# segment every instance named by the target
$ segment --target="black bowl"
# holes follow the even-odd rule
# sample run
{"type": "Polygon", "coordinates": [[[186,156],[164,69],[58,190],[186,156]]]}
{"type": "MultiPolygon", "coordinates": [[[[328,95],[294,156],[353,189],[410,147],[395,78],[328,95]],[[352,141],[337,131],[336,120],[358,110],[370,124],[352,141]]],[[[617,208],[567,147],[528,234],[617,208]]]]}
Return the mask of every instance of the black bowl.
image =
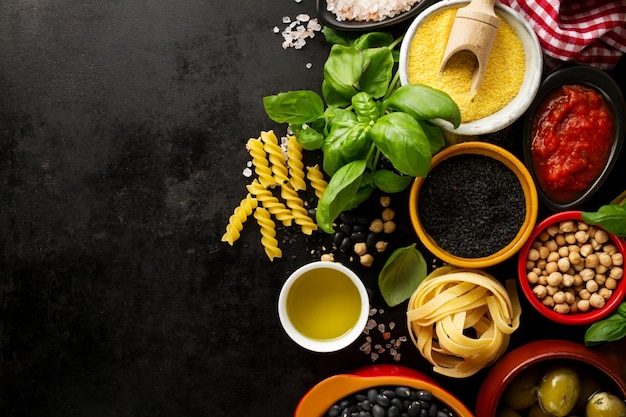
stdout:
{"type": "Polygon", "coordinates": [[[344,31],[370,31],[382,29],[403,22],[416,16],[428,7],[441,0],[422,0],[414,5],[410,10],[390,18],[375,22],[353,21],[339,21],[334,13],[328,11],[326,0],[317,0],[317,14],[322,23],[334,29],[344,31]]]}
{"type": "Polygon", "coordinates": [[[555,212],[570,210],[578,208],[598,190],[609,175],[617,160],[624,140],[626,107],[623,96],[619,87],[607,73],[589,66],[577,65],[558,70],[550,74],[542,83],[535,98],[524,117],[523,134],[523,142],[524,159],[527,166],[536,183],[539,197],[544,204],[551,210],[555,212]],[[602,95],[608,106],[613,116],[613,140],[606,164],[599,174],[589,185],[585,191],[568,201],[558,201],[547,191],[543,189],[539,181],[533,163],[531,154],[532,126],[536,111],[549,94],[561,86],[575,84],[594,89],[602,95]]]}

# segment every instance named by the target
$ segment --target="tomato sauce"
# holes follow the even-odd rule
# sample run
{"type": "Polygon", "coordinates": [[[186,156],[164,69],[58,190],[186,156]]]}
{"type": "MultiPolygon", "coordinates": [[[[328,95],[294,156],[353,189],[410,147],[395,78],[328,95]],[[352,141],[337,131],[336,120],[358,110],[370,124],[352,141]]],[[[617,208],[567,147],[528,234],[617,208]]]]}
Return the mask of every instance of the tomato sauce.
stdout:
{"type": "Polygon", "coordinates": [[[572,201],[582,194],[602,172],[607,162],[613,142],[613,118],[610,110],[602,95],[595,90],[581,85],[565,85],[550,93],[540,105],[533,121],[531,148],[532,163],[540,186],[552,199],[559,203],[566,203],[572,201]]]}

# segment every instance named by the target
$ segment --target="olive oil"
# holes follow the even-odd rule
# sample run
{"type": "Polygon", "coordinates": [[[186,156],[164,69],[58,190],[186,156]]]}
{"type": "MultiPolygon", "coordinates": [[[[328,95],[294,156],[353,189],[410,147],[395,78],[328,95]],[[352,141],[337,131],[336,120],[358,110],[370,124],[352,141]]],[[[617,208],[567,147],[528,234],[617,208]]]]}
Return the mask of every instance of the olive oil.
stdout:
{"type": "Polygon", "coordinates": [[[294,327],[303,335],[311,339],[324,340],[329,340],[338,338],[349,332],[357,323],[361,309],[361,298],[358,290],[350,278],[339,271],[328,268],[319,268],[305,273],[294,282],[286,301],[287,314],[294,327]]]}

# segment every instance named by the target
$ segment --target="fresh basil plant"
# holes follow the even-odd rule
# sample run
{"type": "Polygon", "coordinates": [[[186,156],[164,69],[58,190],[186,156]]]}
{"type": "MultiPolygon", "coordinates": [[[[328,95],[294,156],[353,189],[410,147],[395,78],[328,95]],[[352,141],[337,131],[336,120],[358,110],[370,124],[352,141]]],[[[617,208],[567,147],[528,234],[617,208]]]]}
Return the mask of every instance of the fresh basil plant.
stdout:
{"type": "Polygon", "coordinates": [[[397,53],[394,49],[402,41],[385,32],[370,32],[356,37],[324,27],[325,39],[333,45],[324,66],[324,77],[321,88],[322,97],[311,90],[297,90],[264,97],[263,102],[267,115],[276,122],[287,124],[305,150],[321,150],[323,155],[323,169],[330,177],[329,184],[317,207],[316,220],[321,229],[328,233],[334,233],[333,223],[339,213],[354,207],[367,199],[376,188],[389,192],[399,192],[408,187],[413,177],[424,176],[428,173],[432,157],[445,144],[441,130],[429,121],[436,119],[448,120],[457,128],[461,119],[459,107],[446,93],[421,84],[415,84],[398,87],[397,53]],[[384,156],[396,171],[381,170],[380,161],[384,156]]]}

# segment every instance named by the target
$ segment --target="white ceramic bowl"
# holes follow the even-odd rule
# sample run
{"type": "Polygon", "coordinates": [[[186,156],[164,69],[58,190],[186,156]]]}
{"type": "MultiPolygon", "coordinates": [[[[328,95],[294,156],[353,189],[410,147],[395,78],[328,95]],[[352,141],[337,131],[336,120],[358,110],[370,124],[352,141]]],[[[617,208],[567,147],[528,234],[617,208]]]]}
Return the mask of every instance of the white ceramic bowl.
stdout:
{"type": "Polygon", "coordinates": [[[278,307],[279,319],[284,329],[290,338],[302,347],[315,352],[332,352],[340,350],[352,344],[360,335],[365,327],[368,318],[370,305],[366,288],[360,278],[349,268],[339,263],[333,262],[316,261],[305,265],[299,268],[290,275],[284,283],[279,296],[278,307]],[[311,332],[303,332],[303,327],[294,322],[294,317],[290,316],[290,306],[297,305],[306,310],[306,315],[307,326],[312,325],[318,328],[328,327],[328,323],[336,324],[340,322],[345,330],[342,334],[320,337],[314,337],[311,332]],[[356,305],[354,311],[350,311],[350,318],[347,320],[343,310],[334,308],[340,305],[348,303],[346,291],[346,286],[356,305]],[[297,297],[291,301],[290,297],[297,297]]]}
{"type": "MultiPolygon", "coordinates": [[[[528,23],[514,10],[501,4],[496,4],[496,10],[511,26],[516,32],[522,43],[525,53],[525,75],[518,93],[507,106],[486,117],[471,122],[463,123],[455,129],[450,122],[443,120],[436,120],[433,122],[445,130],[459,135],[470,136],[477,136],[496,132],[505,128],[521,117],[531,104],[538,90],[541,81],[543,61],[541,46],[535,33],[528,23]]],[[[453,7],[461,7],[469,3],[465,0],[443,0],[436,3],[417,16],[409,27],[401,45],[399,65],[400,80],[402,85],[408,84],[408,72],[407,67],[410,44],[418,28],[427,17],[443,9],[453,7]]]]}

